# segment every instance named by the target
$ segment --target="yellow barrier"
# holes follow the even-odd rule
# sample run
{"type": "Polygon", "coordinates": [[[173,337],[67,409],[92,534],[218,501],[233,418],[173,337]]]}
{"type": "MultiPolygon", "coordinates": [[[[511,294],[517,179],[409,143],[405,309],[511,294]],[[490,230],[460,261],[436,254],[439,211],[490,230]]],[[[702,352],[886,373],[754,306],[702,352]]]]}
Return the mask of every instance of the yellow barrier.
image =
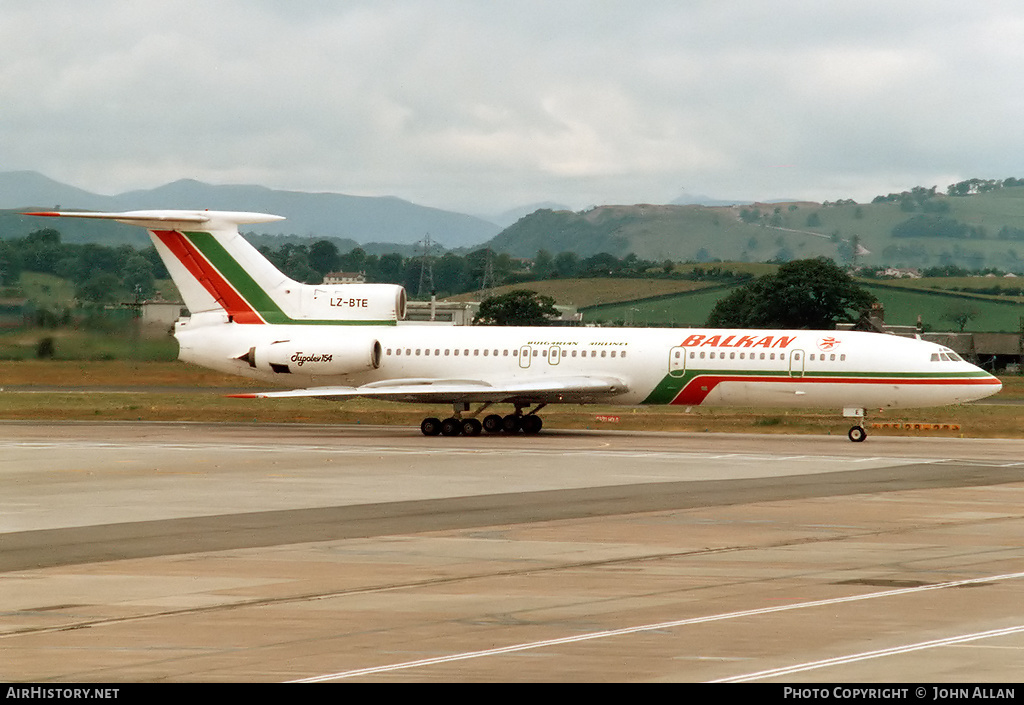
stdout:
{"type": "Polygon", "coordinates": [[[889,429],[919,431],[957,431],[961,430],[960,424],[938,423],[898,422],[871,423],[871,429],[889,429]]]}

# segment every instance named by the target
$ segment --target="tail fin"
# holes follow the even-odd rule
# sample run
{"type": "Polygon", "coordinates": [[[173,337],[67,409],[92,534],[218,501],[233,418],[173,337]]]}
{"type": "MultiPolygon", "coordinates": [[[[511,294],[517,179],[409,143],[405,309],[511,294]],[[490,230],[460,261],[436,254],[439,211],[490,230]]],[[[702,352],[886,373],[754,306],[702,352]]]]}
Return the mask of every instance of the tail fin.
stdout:
{"type": "Polygon", "coordinates": [[[229,321],[241,324],[393,324],[405,314],[405,293],[402,287],[394,285],[307,285],[294,281],[282,273],[239,234],[238,225],[282,220],[280,216],[241,212],[165,210],[116,213],[54,212],[28,213],[37,216],[107,219],[147,228],[156,247],[191,313],[225,312],[229,321]]]}

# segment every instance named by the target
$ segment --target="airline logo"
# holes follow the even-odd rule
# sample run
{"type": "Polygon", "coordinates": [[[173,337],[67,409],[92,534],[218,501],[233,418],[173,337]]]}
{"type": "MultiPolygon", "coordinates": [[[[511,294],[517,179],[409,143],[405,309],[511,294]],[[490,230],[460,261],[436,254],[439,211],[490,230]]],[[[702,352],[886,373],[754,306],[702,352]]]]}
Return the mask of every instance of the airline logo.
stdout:
{"type": "Polygon", "coordinates": [[[787,348],[796,340],[796,336],[767,335],[763,336],[753,335],[705,335],[696,334],[688,336],[680,345],[684,347],[719,347],[742,348],[787,348]]]}
{"type": "Polygon", "coordinates": [[[839,345],[840,341],[832,336],[828,336],[820,339],[817,342],[817,346],[819,350],[827,352],[835,349],[839,345]]]}

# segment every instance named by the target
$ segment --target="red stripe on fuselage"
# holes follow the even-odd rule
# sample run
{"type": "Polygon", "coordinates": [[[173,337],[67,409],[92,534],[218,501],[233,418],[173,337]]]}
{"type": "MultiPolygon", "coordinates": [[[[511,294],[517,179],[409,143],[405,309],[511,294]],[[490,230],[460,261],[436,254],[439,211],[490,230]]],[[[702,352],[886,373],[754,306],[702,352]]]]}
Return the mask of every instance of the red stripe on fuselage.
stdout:
{"type": "Polygon", "coordinates": [[[249,324],[261,324],[265,322],[259,315],[187,239],[183,234],[177,231],[161,231],[153,230],[153,234],[161,241],[213,298],[221,304],[236,323],[249,324]]]}
{"type": "Polygon", "coordinates": [[[868,378],[838,377],[807,377],[712,375],[699,375],[689,382],[669,404],[676,405],[700,405],[706,398],[720,383],[727,382],[804,383],[868,384],[903,385],[982,385],[1001,384],[997,378],[897,378],[888,377],[868,378]]]}

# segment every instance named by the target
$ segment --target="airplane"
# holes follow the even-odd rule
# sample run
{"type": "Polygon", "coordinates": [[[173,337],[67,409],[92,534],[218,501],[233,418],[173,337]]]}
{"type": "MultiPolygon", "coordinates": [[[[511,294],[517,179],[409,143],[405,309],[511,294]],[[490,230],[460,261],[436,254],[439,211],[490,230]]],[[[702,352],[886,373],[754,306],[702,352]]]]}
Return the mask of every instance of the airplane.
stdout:
{"type": "Polygon", "coordinates": [[[190,313],[174,324],[181,360],[220,371],[257,379],[287,389],[231,395],[244,398],[310,397],[339,400],[359,398],[452,405],[450,418],[423,418],[420,431],[426,436],[476,436],[484,432],[537,434],[544,425],[538,412],[551,403],[581,404],[839,408],[855,421],[847,436],[856,443],[867,437],[863,421],[867,409],[926,407],[974,401],[999,392],[1001,381],[939,344],[879,333],[829,330],[782,330],[433,326],[401,325],[407,301],[403,287],[389,284],[303,284],[286,277],[239,234],[238,226],[282,220],[280,216],[257,213],[196,210],[157,210],[114,213],[37,211],[34,216],[106,219],[147,228],[190,313]],[[515,409],[505,415],[483,412],[500,403],[515,409]]]}

